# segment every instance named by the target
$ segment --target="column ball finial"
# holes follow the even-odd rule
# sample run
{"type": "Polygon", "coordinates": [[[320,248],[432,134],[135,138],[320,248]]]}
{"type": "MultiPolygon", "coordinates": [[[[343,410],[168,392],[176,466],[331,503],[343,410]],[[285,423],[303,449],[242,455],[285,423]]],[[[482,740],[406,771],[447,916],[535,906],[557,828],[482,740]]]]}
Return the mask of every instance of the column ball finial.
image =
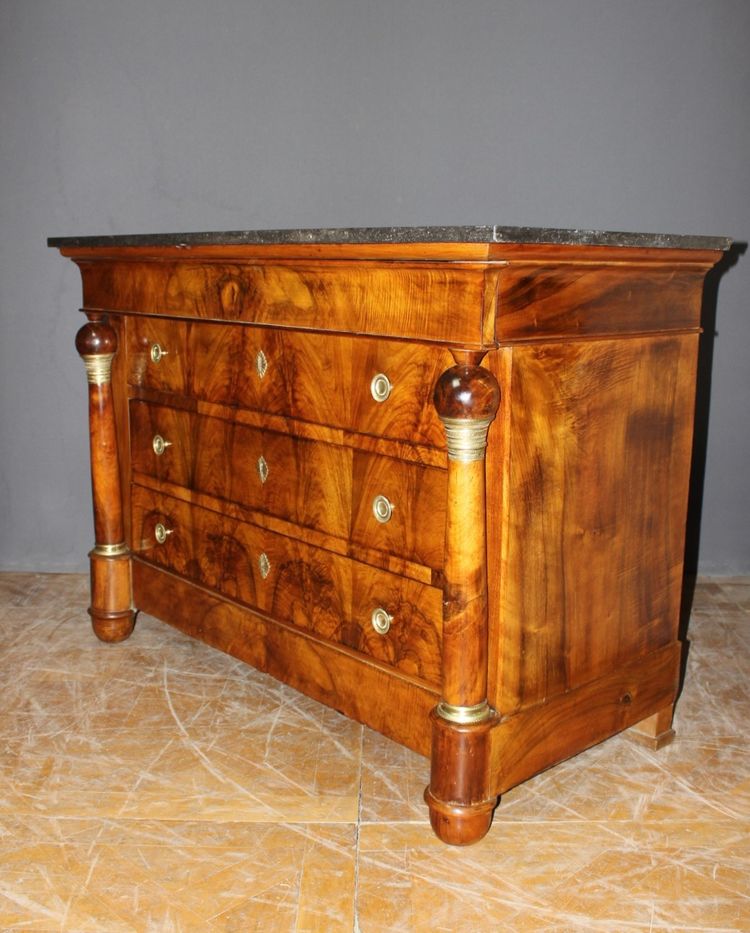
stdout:
{"type": "Polygon", "coordinates": [[[454,420],[491,420],[496,414],[500,400],[500,390],[495,376],[488,370],[480,366],[460,364],[450,368],[443,373],[436,384],[434,395],[434,404],[440,418],[454,420]]]}
{"type": "Polygon", "coordinates": [[[82,356],[97,356],[114,354],[117,347],[117,340],[115,332],[112,327],[105,323],[99,322],[88,322],[81,327],[76,336],[75,343],[78,353],[82,356]]]}

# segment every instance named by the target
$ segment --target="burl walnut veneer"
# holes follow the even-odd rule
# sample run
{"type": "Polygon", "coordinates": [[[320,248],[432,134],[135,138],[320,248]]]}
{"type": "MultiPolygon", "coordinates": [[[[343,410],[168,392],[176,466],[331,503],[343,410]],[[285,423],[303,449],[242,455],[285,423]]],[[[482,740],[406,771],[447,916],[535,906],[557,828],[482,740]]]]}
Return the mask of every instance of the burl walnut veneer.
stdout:
{"type": "Polygon", "coordinates": [[[129,636],[136,610],[147,611],[429,757],[433,763],[426,798],[435,832],[448,843],[470,843],[487,832],[499,794],[545,768],[631,726],[657,745],[669,740],[681,658],[678,630],[698,337],[704,276],[730,244],[722,239],[494,227],[291,231],[51,239],[81,269],[85,315],[76,343],[88,371],[95,545],[91,553],[91,615],[96,635],[109,642],[129,636]]]}

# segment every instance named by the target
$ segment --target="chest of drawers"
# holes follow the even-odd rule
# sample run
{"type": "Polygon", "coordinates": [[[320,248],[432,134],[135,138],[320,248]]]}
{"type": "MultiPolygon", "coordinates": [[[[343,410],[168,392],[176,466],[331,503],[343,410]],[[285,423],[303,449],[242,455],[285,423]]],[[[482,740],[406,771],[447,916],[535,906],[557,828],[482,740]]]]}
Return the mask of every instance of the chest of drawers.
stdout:
{"type": "Polygon", "coordinates": [[[76,339],[88,373],[95,545],[90,555],[93,629],[105,641],[128,637],[137,610],[147,611],[431,758],[431,780],[425,795],[434,829],[447,843],[471,843],[487,831],[499,794],[534,774],[630,726],[658,745],[669,738],[682,651],[678,630],[698,334],[704,277],[729,244],[721,239],[527,230],[494,227],[298,231],[51,239],[81,269],[85,322],[76,339]]]}

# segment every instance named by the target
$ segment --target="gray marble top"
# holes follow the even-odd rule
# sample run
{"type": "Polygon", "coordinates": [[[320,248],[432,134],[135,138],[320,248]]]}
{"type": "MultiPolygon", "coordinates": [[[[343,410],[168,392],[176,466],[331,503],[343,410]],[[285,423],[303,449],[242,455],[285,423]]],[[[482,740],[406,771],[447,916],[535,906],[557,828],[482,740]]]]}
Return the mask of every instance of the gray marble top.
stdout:
{"type": "Polygon", "coordinates": [[[71,237],[55,237],[48,239],[48,247],[165,246],[311,244],[452,243],[591,245],[633,247],[727,250],[731,245],[730,238],[685,235],[501,226],[428,226],[424,227],[380,227],[297,229],[213,232],[171,233],[71,237]]]}

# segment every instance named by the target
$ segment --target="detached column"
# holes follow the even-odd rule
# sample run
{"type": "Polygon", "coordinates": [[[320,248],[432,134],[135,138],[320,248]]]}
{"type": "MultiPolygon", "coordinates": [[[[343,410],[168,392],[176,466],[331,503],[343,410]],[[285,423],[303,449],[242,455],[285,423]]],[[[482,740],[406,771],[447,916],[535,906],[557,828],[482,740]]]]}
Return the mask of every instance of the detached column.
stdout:
{"type": "Polygon", "coordinates": [[[448,455],[448,489],[443,627],[443,673],[442,700],[433,712],[431,779],[425,795],[434,832],[449,844],[469,844],[481,838],[489,828],[497,798],[490,790],[489,757],[489,734],[498,717],[487,701],[488,624],[485,495],[485,455],[488,429],[498,409],[500,395],[497,381],[491,372],[477,365],[482,355],[473,356],[474,363],[456,365],[441,375],[435,390],[434,403],[445,430],[448,455]]]}
{"type": "Polygon", "coordinates": [[[105,322],[93,321],[82,326],[76,337],[76,347],[85,364],[89,386],[89,416],[91,468],[95,537],[95,546],[89,555],[91,570],[91,606],[89,610],[95,634],[104,642],[122,641],[132,633],[135,612],[132,607],[130,554],[125,542],[111,377],[112,362],[117,348],[117,338],[114,330],[105,322]]]}

